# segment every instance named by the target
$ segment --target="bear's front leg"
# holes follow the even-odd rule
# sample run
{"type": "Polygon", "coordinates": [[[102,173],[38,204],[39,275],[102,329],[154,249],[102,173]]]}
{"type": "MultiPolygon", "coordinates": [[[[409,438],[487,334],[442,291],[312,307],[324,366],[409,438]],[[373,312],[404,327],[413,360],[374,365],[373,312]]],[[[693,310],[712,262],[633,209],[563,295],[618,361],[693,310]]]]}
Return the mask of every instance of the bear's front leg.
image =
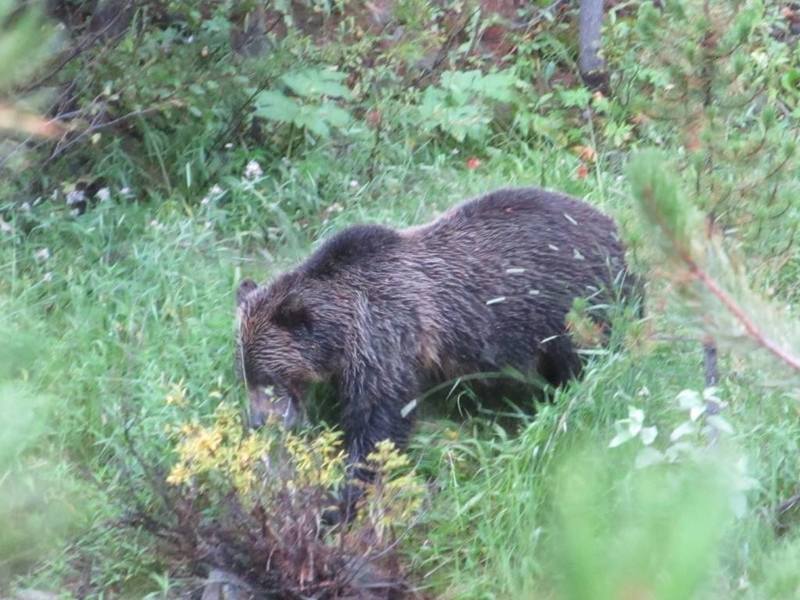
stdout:
{"type": "Polygon", "coordinates": [[[371,482],[374,475],[366,460],[379,442],[390,439],[398,449],[406,446],[414,420],[418,387],[416,377],[411,370],[374,367],[351,371],[351,377],[343,379],[339,397],[343,403],[342,424],[348,456],[348,478],[342,496],[344,519],[349,521],[354,515],[357,503],[363,494],[363,484],[371,482]]]}

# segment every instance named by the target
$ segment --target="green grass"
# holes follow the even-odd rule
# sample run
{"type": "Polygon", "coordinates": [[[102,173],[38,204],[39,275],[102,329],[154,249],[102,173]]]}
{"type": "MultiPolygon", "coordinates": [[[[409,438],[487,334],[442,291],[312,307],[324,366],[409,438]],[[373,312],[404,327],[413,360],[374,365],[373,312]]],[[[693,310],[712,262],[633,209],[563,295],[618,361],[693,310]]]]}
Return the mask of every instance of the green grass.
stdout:
{"type": "MultiPolygon", "coordinates": [[[[309,251],[319,239],[353,222],[366,220],[400,226],[423,222],[449,204],[502,185],[541,184],[583,196],[625,219],[629,209],[627,191],[615,172],[601,171],[597,179],[575,180],[572,154],[511,146],[472,172],[464,168],[462,158],[420,151],[383,168],[373,182],[353,181],[362,156],[339,165],[321,151],[252,186],[232,180],[219,183],[227,190],[221,201],[202,206],[169,199],[160,204],[105,203],[77,218],[48,213],[47,205],[19,218],[14,239],[0,247],[0,308],[15,331],[36,340],[20,380],[51,399],[40,411],[46,432],[34,432],[69,482],[81,481],[84,509],[20,584],[56,588],[79,577],[85,561],[93,561],[89,577],[95,593],[138,595],[159,591],[166,568],[155,559],[148,538],[118,532],[115,498],[136,493],[144,503],[155,501],[143,491],[130,491],[121,468],[126,427],[146,455],[166,465],[170,458],[164,427],[179,420],[208,414],[221,399],[244,402],[243,391],[233,376],[233,289],[245,274],[263,280],[309,251]],[[190,406],[183,411],[164,403],[171,384],[183,381],[190,406]],[[49,258],[36,258],[46,247],[49,258]],[[325,212],[337,203],[342,211],[325,212]]],[[[780,392],[764,390],[746,366],[723,361],[723,397],[736,432],[733,443],[747,456],[750,474],[760,482],[743,519],[728,518],[722,496],[689,469],[674,468],[646,477],[632,469],[630,450],[607,450],[615,420],[625,417],[630,403],[646,410],[648,423],[667,431],[677,423],[672,400],[682,388],[702,388],[702,349],[684,342],[662,343],[641,352],[620,348],[593,361],[584,378],[558,393],[512,431],[480,418],[422,422],[410,451],[431,484],[430,505],[404,552],[419,587],[447,598],[589,598],[579,585],[597,584],[598,598],[614,596],[632,572],[666,574],[685,587],[641,597],[676,598],[687,588],[699,597],[792,598],[798,593],[800,540],[775,538],[771,529],[772,508],[795,491],[800,430],[794,401],[780,392]],[[564,471],[588,474],[571,487],[565,483],[564,471]],[[592,461],[578,459],[588,446],[592,461]],[[584,555],[569,546],[576,539],[584,555]],[[641,557],[657,557],[656,566],[641,557]]]]}

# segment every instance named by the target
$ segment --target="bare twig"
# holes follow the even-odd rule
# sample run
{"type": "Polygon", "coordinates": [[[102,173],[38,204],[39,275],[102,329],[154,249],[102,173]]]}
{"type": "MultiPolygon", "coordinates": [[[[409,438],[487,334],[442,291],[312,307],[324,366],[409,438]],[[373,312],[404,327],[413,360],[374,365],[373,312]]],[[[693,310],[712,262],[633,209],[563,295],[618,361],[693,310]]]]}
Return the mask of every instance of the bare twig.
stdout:
{"type": "Polygon", "coordinates": [[[70,141],[56,147],[48,158],[43,162],[42,166],[45,166],[60,156],[67,150],[87,137],[92,135],[100,130],[108,128],[130,119],[163,110],[164,105],[159,105],[140,110],[132,111],[126,114],[106,122],[100,123],[99,120],[100,116],[91,124],[70,141]]]}
{"type": "Polygon", "coordinates": [[[718,357],[717,347],[714,339],[710,336],[706,336],[703,342],[704,356],[705,388],[713,387],[718,383],[719,377],[717,355],[718,357]]]}
{"type": "MultiPolygon", "coordinates": [[[[108,33],[117,23],[117,21],[125,16],[126,10],[120,10],[103,28],[89,35],[62,57],[50,71],[33,82],[28,84],[23,87],[16,90],[16,94],[25,94],[37,89],[46,84],[64,68],[70,62],[81,55],[84,51],[108,33]]],[[[115,40],[120,37],[125,32],[119,32],[110,39],[115,40]]]]}

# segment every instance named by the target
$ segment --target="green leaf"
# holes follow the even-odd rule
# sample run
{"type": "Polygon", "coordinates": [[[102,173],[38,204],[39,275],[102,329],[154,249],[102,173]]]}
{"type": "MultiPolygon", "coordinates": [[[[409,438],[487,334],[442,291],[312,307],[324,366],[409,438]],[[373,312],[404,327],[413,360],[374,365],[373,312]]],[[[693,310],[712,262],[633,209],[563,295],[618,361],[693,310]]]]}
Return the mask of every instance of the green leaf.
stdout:
{"type": "Polygon", "coordinates": [[[635,460],[635,468],[640,469],[645,468],[649,466],[663,462],[665,457],[661,452],[650,446],[647,446],[638,453],[635,460]]]}
{"type": "Polygon", "coordinates": [[[583,87],[579,87],[579,88],[560,90],[558,95],[563,105],[567,107],[583,108],[587,107],[591,99],[591,92],[587,89],[583,87]]]}
{"type": "Polygon", "coordinates": [[[656,425],[651,427],[646,427],[642,428],[640,436],[642,442],[645,446],[649,446],[656,439],[657,433],[657,429],[656,425]]]}
{"type": "Polygon", "coordinates": [[[612,439],[609,443],[608,447],[613,448],[617,447],[630,440],[634,437],[627,429],[623,429],[618,432],[612,439]]]}
{"type": "Polygon", "coordinates": [[[300,113],[301,109],[300,105],[293,99],[286,96],[282,93],[277,91],[263,91],[255,98],[255,109],[254,114],[267,119],[280,122],[291,123],[295,121],[300,113]]]}
{"type": "Polygon", "coordinates": [[[317,110],[303,110],[294,121],[296,126],[306,129],[320,137],[325,138],[330,137],[330,128],[327,123],[319,114],[317,110]]]}
{"type": "Polygon", "coordinates": [[[690,421],[686,421],[679,425],[674,429],[670,435],[670,440],[674,442],[675,441],[688,434],[694,433],[696,429],[694,423],[690,421]]]}
{"type": "Polygon", "coordinates": [[[351,119],[350,113],[332,102],[323,102],[316,111],[319,117],[335,128],[342,128],[346,126],[350,123],[351,119]]]}
{"type": "Polygon", "coordinates": [[[351,91],[342,83],[346,79],[346,74],[330,70],[308,69],[302,71],[287,73],[280,80],[293,92],[299,96],[313,98],[325,97],[334,98],[351,98],[351,91]]]}
{"type": "Polygon", "coordinates": [[[703,407],[703,401],[700,393],[695,390],[689,389],[684,389],[678,393],[676,399],[680,407],[685,410],[688,410],[695,407],[703,407]]]}
{"type": "Polygon", "coordinates": [[[487,97],[500,102],[511,102],[514,98],[515,84],[517,80],[515,75],[509,71],[502,71],[504,72],[491,73],[484,76],[482,83],[482,89],[487,97]]]}
{"type": "Polygon", "coordinates": [[[0,31],[0,89],[18,81],[36,68],[46,53],[52,33],[39,8],[22,8],[18,10],[19,3],[12,0],[0,0],[0,22],[3,26],[0,31]]]}

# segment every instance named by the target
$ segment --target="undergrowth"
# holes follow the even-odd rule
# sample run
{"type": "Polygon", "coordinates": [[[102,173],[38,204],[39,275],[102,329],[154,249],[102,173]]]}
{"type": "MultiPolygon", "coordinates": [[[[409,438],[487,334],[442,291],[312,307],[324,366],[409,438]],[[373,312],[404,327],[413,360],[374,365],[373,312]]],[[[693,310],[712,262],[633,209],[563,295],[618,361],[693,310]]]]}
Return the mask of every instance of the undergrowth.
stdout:
{"type": "MultiPolygon", "coordinates": [[[[518,29],[468,3],[402,2],[383,30],[372,29],[350,3],[299,2],[310,11],[251,17],[277,19],[266,60],[232,47],[247,22],[226,3],[211,3],[199,12],[187,3],[147,3],[130,30],[110,45],[94,44],[48,83],[74,85],[78,116],[55,95],[17,90],[15,110],[52,110],[66,123],[62,138],[36,142],[12,135],[0,144],[0,286],[0,530],[0,590],[45,588],[74,597],[177,597],[199,588],[211,564],[264,575],[267,588],[288,572],[299,577],[280,586],[298,593],[347,589],[337,577],[347,556],[381,555],[362,583],[390,574],[406,593],[445,598],[795,598],[799,595],[797,509],[800,422],[794,390],[744,352],[722,352],[717,397],[727,431],[721,444],[707,444],[705,413],[686,398],[704,398],[703,350],[695,326],[674,304],[669,276],[656,251],[657,241],[635,217],[625,166],[631,153],[646,145],[661,146],[679,168],[649,166],[677,172],[680,189],[742,260],[751,290],[787,307],[785,318],[797,320],[796,185],[797,51],[790,38],[792,16],[774,2],[747,1],[704,12],[707,3],[667,2],[664,11],[612,2],[605,37],[615,93],[606,98],[576,81],[573,14],[530,7],[518,14],[530,27],[518,29]],[[305,482],[304,502],[262,491],[269,434],[254,438],[236,428],[245,397],[233,369],[234,288],[242,276],[266,279],[304,256],[329,234],[358,221],[405,226],[424,222],[464,198],[507,185],[540,185],[582,197],[617,218],[634,264],[649,278],[646,317],[622,317],[609,348],[589,350],[585,376],[551,395],[502,414],[459,400],[470,391],[456,385],[446,403],[452,411],[422,419],[400,471],[415,474],[363,512],[370,523],[331,533],[319,525],[328,486],[341,478],[340,455],[333,451],[324,474],[305,482]],[[515,35],[512,53],[483,46],[483,33],[500,21],[515,35]],[[247,562],[254,543],[283,553],[283,569],[247,562]],[[299,523],[309,530],[296,538],[327,559],[310,566],[286,531],[299,523]],[[407,512],[393,494],[402,490],[415,498],[407,512]]],[[[333,423],[321,423],[327,436],[290,438],[291,461],[337,447],[333,423]]],[[[80,25],[80,2],[72,2],[66,46],[92,31],[80,25]]],[[[383,462],[404,460],[386,447],[383,462]]]]}

